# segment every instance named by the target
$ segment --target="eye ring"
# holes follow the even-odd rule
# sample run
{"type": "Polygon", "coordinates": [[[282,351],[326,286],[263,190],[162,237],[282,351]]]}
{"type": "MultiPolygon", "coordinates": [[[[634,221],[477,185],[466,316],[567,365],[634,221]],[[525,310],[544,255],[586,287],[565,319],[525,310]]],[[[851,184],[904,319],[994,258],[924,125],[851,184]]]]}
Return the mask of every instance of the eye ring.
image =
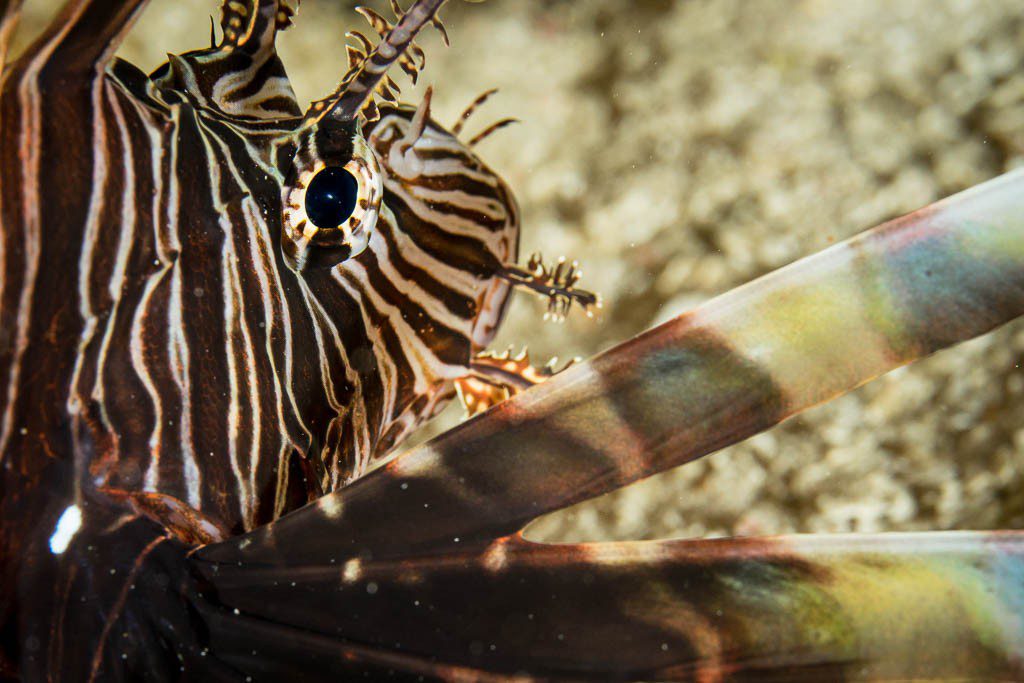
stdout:
{"type": "Polygon", "coordinates": [[[289,266],[296,271],[333,267],[364,252],[368,247],[381,210],[383,195],[383,176],[374,153],[362,137],[357,134],[352,140],[352,150],[343,154],[323,155],[317,151],[313,138],[304,140],[293,157],[294,165],[282,188],[282,229],[280,238],[282,253],[289,266]]]}
{"type": "Polygon", "coordinates": [[[309,219],[317,228],[329,230],[337,228],[350,218],[355,210],[359,194],[359,181],[348,169],[338,166],[328,166],[319,171],[314,177],[306,189],[304,200],[304,208],[309,219]]]}

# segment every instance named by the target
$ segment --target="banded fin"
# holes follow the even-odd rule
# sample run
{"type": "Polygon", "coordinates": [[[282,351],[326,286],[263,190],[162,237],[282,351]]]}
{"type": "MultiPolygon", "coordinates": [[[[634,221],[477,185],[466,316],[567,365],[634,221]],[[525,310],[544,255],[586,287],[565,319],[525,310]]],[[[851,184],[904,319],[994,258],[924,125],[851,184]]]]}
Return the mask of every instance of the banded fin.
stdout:
{"type": "Polygon", "coordinates": [[[369,553],[376,557],[457,550],[517,533],[536,517],[615,490],[636,480],[695,459],[764,430],[801,411],[842,394],[891,369],[986,332],[1024,313],[1024,170],[1018,170],[853,238],[737,289],[556,376],[394,460],[346,488],[246,536],[208,549],[210,560],[237,555],[255,563],[284,561],[302,566],[324,556],[369,553]]]}
{"type": "Polygon", "coordinates": [[[1024,674],[1024,616],[1016,608],[1024,599],[1024,586],[1016,579],[1024,569],[1024,532],[828,536],[541,546],[513,537],[479,550],[389,560],[355,559],[300,567],[199,566],[225,608],[213,626],[212,649],[215,656],[250,675],[269,676],[288,670],[306,680],[392,668],[405,674],[471,679],[516,675],[516,680],[825,680],[984,677],[1011,679],[1024,674]],[[280,657],[283,642],[291,656],[280,657]]]}
{"type": "MultiPolygon", "coordinates": [[[[363,648],[345,661],[433,676],[468,669],[487,681],[519,671],[546,678],[693,678],[703,673],[793,680],[884,675],[1020,676],[1024,654],[1022,534],[907,536],[868,538],[709,541],[541,547],[523,542],[521,532],[531,520],[736,442],[906,363],[1024,315],[1024,170],[1018,170],[849,240],[740,288],[526,391],[313,504],[239,538],[204,547],[192,559],[226,609],[238,609],[274,634],[310,638],[310,647],[327,658],[340,637],[363,648]],[[543,628],[507,619],[526,610],[543,620],[543,628]],[[915,598],[894,611],[884,609],[906,592],[915,598]],[[917,647],[920,642],[950,643],[929,654],[917,647]]],[[[231,620],[213,628],[216,656],[235,657],[231,620]]]]}

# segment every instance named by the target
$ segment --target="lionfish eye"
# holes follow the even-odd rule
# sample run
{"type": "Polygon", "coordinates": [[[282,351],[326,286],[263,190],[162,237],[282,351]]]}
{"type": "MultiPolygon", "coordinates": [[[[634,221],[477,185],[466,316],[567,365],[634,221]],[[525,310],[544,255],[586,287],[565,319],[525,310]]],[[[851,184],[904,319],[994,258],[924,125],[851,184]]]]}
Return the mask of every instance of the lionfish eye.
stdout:
{"type": "Polygon", "coordinates": [[[354,212],[358,196],[359,188],[358,181],[351,172],[341,167],[327,167],[318,173],[309,184],[305,196],[305,208],[310,221],[319,229],[335,229],[344,223],[354,212]]]}

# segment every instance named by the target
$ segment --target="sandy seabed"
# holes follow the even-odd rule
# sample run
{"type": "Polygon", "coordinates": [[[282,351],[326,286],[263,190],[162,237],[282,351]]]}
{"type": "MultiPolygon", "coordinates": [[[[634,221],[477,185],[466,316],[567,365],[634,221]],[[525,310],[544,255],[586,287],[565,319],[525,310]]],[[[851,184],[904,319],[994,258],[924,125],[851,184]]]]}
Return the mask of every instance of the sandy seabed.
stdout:
{"type": "MultiPolygon", "coordinates": [[[[567,254],[585,264],[585,284],[602,292],[606,307],[596,322],[575,314],[561,326],[542,322],[540,301],[519,297],[495,347],[529,344],[536,359],[590,355],[722,292],[864,229],[1024,164],[1024,7],[1018,1],[750,0],[494,0],[479,5],[453,1],[444,13],[454,46],[446,50],[433,34],[423,40],[429,64],[418,88],[405,87],[405,98],[416,103],[425,84],[435,85],[435,118],[451,122],[471,99],[491,86],[502,89],[474,120],[477,127],[509,115],[523,121],[480,144],[480,155],[511,182],[523,210],[523,253],[567,254]]],[[[736,534],[1023,527],[1024,516],[1024,324],[1018,323],[892,374],[740,445],[537,522],[530,536],[551,540],[593,540],[736,534]]],[[[344,70],[343,32],[363,24],[348,1],[305,0],[295,28],[282,37],[282,52],[301,98],[312,99],[332,89],[344,70]]],[[[121,53],[144,68],[156,66],[166,52],[200,47],[208,41],[212,0],[155,0],[121,53]]],[[[38,26],[55,3],[29,0],[26,24],[38,26]]],[[[440,418],[449,425],[460,416],[454,408],[440,418]]],[[[385,2],[366,0],[383,12],[385,2]]]]}

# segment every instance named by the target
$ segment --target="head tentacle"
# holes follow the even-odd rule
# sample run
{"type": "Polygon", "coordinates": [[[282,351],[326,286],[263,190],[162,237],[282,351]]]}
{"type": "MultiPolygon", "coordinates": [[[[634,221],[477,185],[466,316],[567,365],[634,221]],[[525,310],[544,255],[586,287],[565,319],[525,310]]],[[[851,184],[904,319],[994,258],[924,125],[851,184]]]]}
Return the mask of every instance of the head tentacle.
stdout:
{"type": "MultiPolygon", "coordinates": [[[[375,94],[392,87],[393,83],[387,75],[388,68],[397,63],[414,81],[424,66],[423,51],[413,42],[421,29],[428,24],[444,29],[436,15],[445,0],[418,0],[399,16],[393,25],[375,12],[366,8],[358,9],[381,37],[381,41],[355,66],[349,70],[336,91],[326,98],[313,103],[306,115],[307,125],[314,125],[326,117],[345,122],[356,120],[362,112],[367,120],[375,120],[377,109],[373,99],[375,94]]],[[[397,14],[400,9],[393,1],[392,8],[397,14]]],[[[364,36],[357,35],[361,43],[366,42],[364,36]]]]}

